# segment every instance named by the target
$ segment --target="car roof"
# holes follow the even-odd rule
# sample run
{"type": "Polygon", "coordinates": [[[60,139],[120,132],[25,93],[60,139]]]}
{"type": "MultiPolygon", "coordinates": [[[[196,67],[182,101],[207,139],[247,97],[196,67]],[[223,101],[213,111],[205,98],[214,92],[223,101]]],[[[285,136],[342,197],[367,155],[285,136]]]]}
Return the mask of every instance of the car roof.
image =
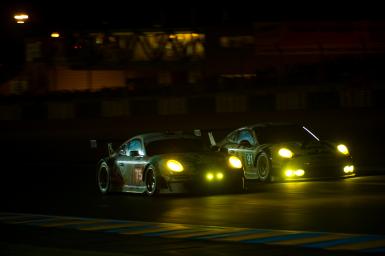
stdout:
{"type": "Polygon", "coordinates": [[[262,128],[268,127],[287,126],[297,126],[301,125],[297,123],[285,122],[265,122],[263,123],[257,123],[245,126],[237,129],[237,130],[248,129],[252,129],[261,127],[262,128]]]}
{"type": "Polygon", "coordinates": [[[146,133],[137,135],[130,139],[130,140],[134,139],[139,138],[145,142],[143,143],[149,143],[155,141],[167,139],[176,139],[183,138],[196,139],[200,139],[200,137],[192,134],[180,132],[153,132],[151,133],[146,133]]]}

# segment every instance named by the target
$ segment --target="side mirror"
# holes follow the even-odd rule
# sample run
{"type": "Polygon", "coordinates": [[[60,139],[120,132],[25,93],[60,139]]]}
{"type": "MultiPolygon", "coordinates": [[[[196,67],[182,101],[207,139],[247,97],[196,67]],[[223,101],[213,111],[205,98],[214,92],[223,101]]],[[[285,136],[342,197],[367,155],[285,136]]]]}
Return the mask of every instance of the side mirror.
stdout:
{"type": "Polygon", "coordinates": [[[122,149],[120,149],[119,152],[120,155],[126,155],[126,150],[122,149]]]}
{"type": "Polygon", "coordinates": [[[108,149],[108,153],[110,157],[114,154],[114,149],[113,151],[112,143],[108,143],[107,145],[108,149]]]}
{"type": "Polygon", "coordinates": [[[216,145],[212,146],[211,146],[210,150],[216,152],[218,152],[220,149],[220,147],[216,145]]]}
{"type": "Polygon", "coordinates": [[[246,140],[242,140],[240,143],[240,146],[248,147],[252,147],[251,146],[250,142],[246,140]]]}
{"type": "Polygon", "coordinates": [[[219,147],[219,152],[228,153],[229,153],[229,150],[227,148],[223,147],[221,147],[220,149],[219,147]]]}
{"type": "Polygon", "coordinates": [[[131,151],[129,153],[130,158],[131,157],[135,157],[140,156],[139,153],[139,151],[135,150],[131,151]]]}

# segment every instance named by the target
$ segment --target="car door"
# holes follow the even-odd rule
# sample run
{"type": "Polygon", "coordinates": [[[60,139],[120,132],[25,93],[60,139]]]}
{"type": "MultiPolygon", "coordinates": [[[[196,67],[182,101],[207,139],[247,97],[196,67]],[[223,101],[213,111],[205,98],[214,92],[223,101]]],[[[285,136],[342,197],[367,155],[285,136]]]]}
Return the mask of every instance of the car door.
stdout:
{"type": "Polygon", "coordinates": [[[147,161],[145,157],[145,154],[143,144],[141,139],[137,138],[130,141],[130,142],[127,149],[127,163],[128,181],[129,181],[127,185],[132,187],[133,190],[138,189],[134,187],[139,187],[144,186],[143,177],[144,173],[144,169],[146,165],[147,161]]]}
{"type": "Polygon", "coordinates": [[[122,186],[127,186],[130,182],[130,177],[128,163],[129,165],[128,149],[130,142],[125,142],[127,143],[122,144],[120,148],[117,156],[115,159],[115,166],[119,173],[122,178],[123,182],[122,186]]]}

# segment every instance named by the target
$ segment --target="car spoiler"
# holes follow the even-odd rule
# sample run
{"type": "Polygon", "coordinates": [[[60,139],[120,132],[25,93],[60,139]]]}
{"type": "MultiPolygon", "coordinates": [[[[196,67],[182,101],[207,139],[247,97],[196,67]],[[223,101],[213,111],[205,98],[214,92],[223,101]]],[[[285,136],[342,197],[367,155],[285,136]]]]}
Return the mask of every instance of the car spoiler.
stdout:
{"type": "Polygon", "coordinates": [[[213,134],[211,130],[210,132],[209,130],[208,135],[211,146],[216,146],[216,142],[213,134]]]}
{"type": "Polygon", "coordinates": [[[109,157],[111,157],[115,152],[113,149],[112,144],[113,143],[109,143],[107,144],[109,157]]]}
{"type": "Polygon", "coordinates": [[[217,146],[217,142],[222,140],[231,130],[232,129],[213,129],[207,130],[200,129],[198,130],[194,130],[194,134],[197,136],[206,136],[206,134],[207,134],[210,144],[211,147],[217,146]],[[198,134],[200,135],[197,135],[198,134]]]}

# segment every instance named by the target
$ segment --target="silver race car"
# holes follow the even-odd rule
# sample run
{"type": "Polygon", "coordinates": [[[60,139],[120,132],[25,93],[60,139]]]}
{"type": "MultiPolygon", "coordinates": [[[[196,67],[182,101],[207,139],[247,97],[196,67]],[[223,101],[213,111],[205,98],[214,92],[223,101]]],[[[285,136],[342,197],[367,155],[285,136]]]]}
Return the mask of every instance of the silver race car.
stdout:
{"type": "Polygon", "coordinates": [[[240,158],[234,156],[230,156],[224,153],[210,151],[210,147],[205,143],[201,136],[190,134],[175,132],[177,133],[150,133],[138,135],[126,141],[115,151],[109,146],[109,156],[103,158],[99,161],[97,169],[97,186],[99,191],[103,194],[110,192],[124,192],[143,193],[149,196],[153,196],[161,192],[174,192],[220,190],[228,188],[233,189],[244,189],[243,168],[240,158]]]}
{"type": "Polygon", "coordinates": [[[340,177],[347,177],[354,176],[355,172],[352,158],[346,145],[321,140],[305,126],[293,124],[267,123],[261,123],[248,126],[237,129],[229,133],[215,146],[219,151],[226,152],[230,155],[236,156],[241,160],[244,167],[244,175],[246,180],[274,181],[279,180],[297,180],[313,178],[340,177]]]}

